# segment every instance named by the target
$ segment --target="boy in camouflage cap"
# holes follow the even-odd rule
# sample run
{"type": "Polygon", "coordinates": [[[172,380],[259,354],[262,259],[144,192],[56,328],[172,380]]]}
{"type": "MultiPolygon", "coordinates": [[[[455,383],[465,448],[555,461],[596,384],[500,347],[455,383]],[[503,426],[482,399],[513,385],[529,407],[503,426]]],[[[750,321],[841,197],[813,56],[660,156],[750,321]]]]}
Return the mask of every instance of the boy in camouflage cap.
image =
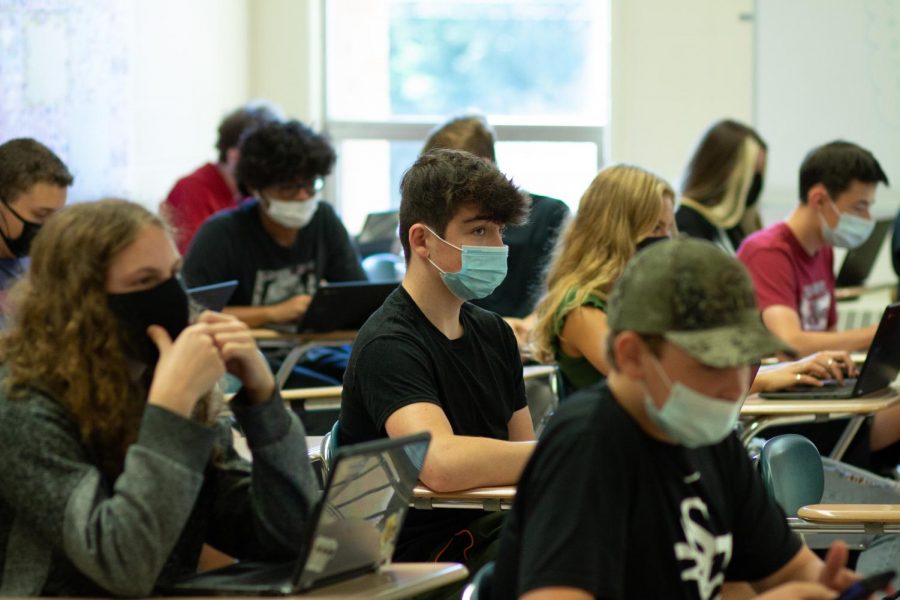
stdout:
{"type": "Polygon", "coordinates": [[[494,598],[567,598],[716,598],[726,580],[751,582],[757,592],[776,597],[831,598],[856,578],[846,567],[847,547],[837,541],[824,563],[792,533],[780,508],[768,497],[733,429],[749,385],[750,364],[786,346],[764,328],[756,308],[752,286],[743,266],[708,242],[688,238],[661,242],[638,254],[628,265],[610,297],[608,355],[611,372],[607,381],[580,393],[564,404],[540,441],[520,481],[515,503],[505,528],[494,576],[494,598]]]}

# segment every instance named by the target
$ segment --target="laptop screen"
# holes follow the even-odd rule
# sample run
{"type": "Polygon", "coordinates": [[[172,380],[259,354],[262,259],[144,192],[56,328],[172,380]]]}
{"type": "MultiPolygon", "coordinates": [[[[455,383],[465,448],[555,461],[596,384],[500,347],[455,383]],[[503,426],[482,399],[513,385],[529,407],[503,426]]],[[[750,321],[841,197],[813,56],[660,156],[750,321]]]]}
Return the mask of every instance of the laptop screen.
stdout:
{"type": "Polygon", "coordinates": [[[429,439],[428,433],[409,437],[357,445],[338,451],[330,474],[315,530],[310,538],[306,559],[299,577],[298,588],[305,589],[348,573],[372,570],[390,560],[428,447],[429,439]]]}
{"type": "Polygon", "coordinates": [[[900,337],[900,303],[893,303],[886,308],[879,325],[858,378],[854,396],[860,396],[883,389],[891,384],[896,378],[900,369],[900,346],[897,342],[900,337]]]}

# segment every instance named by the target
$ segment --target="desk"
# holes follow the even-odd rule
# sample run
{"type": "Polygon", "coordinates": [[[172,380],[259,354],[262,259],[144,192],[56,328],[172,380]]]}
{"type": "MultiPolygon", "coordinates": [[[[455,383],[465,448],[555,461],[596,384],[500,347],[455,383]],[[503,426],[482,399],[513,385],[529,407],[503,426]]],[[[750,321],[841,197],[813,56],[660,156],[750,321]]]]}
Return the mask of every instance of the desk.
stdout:
{"type": "Polygon", "coordinates": [[[874,393],[858,399],[842,400],[764,400],[755,395],[748,398],[741,409],[741,420],[745,424],[740,438],[745,445],[756,435],[771,426],[815,422],[822,422],[839,418],[850,417],[850,421],[831,453],[830,457],[839,460],[860,428],[865,418],[896,403],[900,398],[900,393],[896,387],[892,387],[887,390],[874,393]]]}
{"type": "Polygon", "coordinates": [[[338,346],[351,343],[357,335],[357,331],[337,331],[325,333],[303,334],[287,333],[266,329],[252,329],[251,333],[261,350],[291,348],[282,362],[275,376],[277,387],[282,388],[290,375],[293,368],[302,356],[310,349],[317,346],[338,346]]]}
{"type": "Polygon", "coordinates": [[[501,511],[510,510],[513,502],[516,490],[515,486],[509,486],[489,487],[445,493],[436,492],[420,483],[414,488],[412,504],[413,508],[428,510],[438,508],[461,508],[491,511],[501,511]]]}
{"type": "Polygon", "coordinates": [[[900,533],[900,505],[886,504],[817,504],[801,507],[798,511],[798,521],[802,520],[812,524],[817,527],[816,532],[835,533],[863,533],[867,534],[900,533]],[[827,531],[820,530],[828,527],[827,531]]]}
{"type": "Polygon", "coordinates": [[[866,294],[887,291],[892,291],[896,289],[898,283],[885,283],[866,286],[847,287],[837,288],[834,293],[836,301],[844,301],[854,299],[866,294]]]}
{"type": "MultiPolygon", "coordinates": [[[[283,598],[322,598],[332,600],[367,599],[388,600],[398,600],[412,597],[464,579],[469,575],[467,569],[460,563],[394,563],[383,566],[378,572],[361,575],[348,580],[312,590],[302,594],[283,598]]],[[[217,596],[221,600],[271,600],[272,596],[259,597],[245,596],[217,596]]],[[[196,600],[197,596],[180,597],[172,596],[181,600],[196,600]]],[[[62,600],[89,600],[84,598],[63,598],[62,600]]]]}

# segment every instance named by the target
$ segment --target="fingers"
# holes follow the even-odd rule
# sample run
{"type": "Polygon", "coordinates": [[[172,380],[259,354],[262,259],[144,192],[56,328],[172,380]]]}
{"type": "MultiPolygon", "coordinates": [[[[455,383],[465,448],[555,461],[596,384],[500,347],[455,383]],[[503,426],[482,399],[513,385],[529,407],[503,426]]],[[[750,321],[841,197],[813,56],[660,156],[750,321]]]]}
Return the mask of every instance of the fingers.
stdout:
{"type": "Polygon", "coordinates": [[[842,589],[839,584],[843,570],[847,563],[849,552],[846,543],[838,540],[832,543],[825,558],[825,562],[820,575],[820,581],[824,584],[837,589],[842,589]]]}
{"type": "Polygon", "coordinates": [[[795,377],[795,383],[792,385],[802,385],[820,387],[824,385],[821,378],[817,377],[807,374],[797,374],[795,377]]]}
{"type": "Polygon", "coordinates": [[[147,329],[146,333],[149,336],[156,346],[161,354],[165,353],[172,346],[173,342],[168,333],[164,328],[158,325],[150,325],[147,329]]]}
{"type": "Polygon", "coordinates": [[[217,323],[240,322],[235,316],[223,313],[206,310],[200,314],[197,320],[198,323],[212,324],[217,323]]]}

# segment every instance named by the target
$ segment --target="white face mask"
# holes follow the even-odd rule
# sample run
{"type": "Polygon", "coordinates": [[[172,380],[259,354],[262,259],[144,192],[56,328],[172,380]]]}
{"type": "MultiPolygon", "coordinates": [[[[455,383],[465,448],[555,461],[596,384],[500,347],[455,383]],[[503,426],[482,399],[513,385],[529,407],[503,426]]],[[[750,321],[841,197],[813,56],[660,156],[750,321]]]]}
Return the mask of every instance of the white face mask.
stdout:
{"type": "Polygon", "coordinates": [[[875,219],[867,219],[848,213],[839,211],[829,199],[829,203],[839,216],[838,224],[833,228],[829,227],[824,217],[820,214],[821,228],[824,240],[831,246],[852,249],[859,247],[870,237],[875,227],[875,219]]]}
{"type": "Polygon", "coordinates": [[[266,211],[269,216],[277,223],[287,228],[294,229],[300,229],[306,226],[311,220],[318,209],[319,200],[318,197],[303,201],[285,201],[273,199],[268,199],[260,202],[267,206],[266,211]]]}
{"type": "Polygon", "coordinates": [[[651,358],[658,373],[670,388],[667,400],[661,409],[657,407],[649,393],[645,388],[645,409],[651,420],[676,442],[688,448],[694,448],[716,444],[725,439],[734,428],[738,420],[741,407],[748,389],[749,369],[742,370],[741,390],[744,390],[740,399],[734,400],[721,399],[705,395],[679,382],[673,384],[652,353],[651,358]]]}

